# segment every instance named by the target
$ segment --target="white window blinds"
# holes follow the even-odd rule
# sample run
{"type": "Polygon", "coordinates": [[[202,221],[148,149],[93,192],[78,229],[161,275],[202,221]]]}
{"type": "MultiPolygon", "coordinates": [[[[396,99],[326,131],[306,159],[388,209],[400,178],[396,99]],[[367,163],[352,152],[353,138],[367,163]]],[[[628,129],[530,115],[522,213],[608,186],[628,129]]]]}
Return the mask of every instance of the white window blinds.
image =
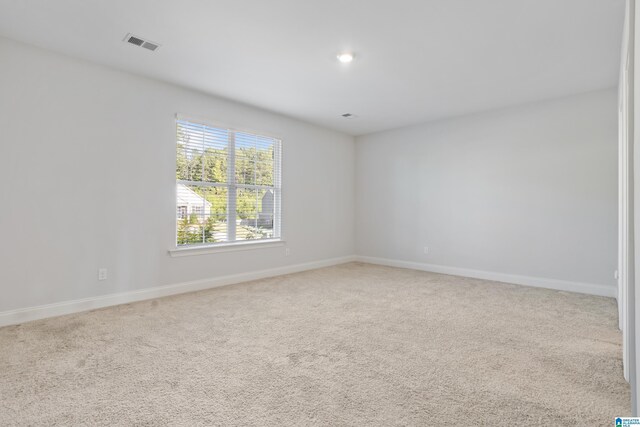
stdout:
{"type": "Polygon", "coordinates": [[[179,119],[177,123],[176,200],[176,238],[178,247],[223,244],[243,241],[278,240],[281,236],[281,141],[274,138],[214,127],[179,119]]]}

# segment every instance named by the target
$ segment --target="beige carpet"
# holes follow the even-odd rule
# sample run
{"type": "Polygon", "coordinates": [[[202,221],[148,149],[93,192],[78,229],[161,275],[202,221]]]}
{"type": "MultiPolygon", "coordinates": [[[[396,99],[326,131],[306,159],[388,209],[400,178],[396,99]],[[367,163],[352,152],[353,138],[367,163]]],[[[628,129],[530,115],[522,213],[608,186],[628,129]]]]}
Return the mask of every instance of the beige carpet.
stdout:
{"type": "Polygon", "coordinates": [[[410,425],[609,426],[617,415],[629,415],[629,388],[622,378],[621,339],[617,326],[615,301],[610,299],[399,269],[354,263],[345,265],[41,321],[0,329],[0,425],[158,425],[383,426],[410,425]]]}

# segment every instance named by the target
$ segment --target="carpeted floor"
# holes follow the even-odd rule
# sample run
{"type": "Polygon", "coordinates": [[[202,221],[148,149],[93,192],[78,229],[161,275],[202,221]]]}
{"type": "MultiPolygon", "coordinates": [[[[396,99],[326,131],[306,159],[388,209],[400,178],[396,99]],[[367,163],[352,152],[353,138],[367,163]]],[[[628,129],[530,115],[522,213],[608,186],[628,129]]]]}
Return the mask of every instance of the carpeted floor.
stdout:
{"type": "Polygon", "coordinates": [[[537,426],[567,425],[612,426],[614,416],[629,415],[629,388],[622,377],[621,336],[617,328],[615,300],[611,299],[415,271],[355,263],[13,326],[0,329],[0,425],[155,425],[384,426],[499,425],[537,426]]]}

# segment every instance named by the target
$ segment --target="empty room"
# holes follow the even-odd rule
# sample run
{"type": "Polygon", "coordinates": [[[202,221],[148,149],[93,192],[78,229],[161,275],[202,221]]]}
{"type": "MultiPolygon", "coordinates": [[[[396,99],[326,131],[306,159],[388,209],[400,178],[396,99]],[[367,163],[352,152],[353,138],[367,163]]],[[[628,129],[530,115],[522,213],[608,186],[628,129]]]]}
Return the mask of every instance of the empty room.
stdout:
{"type": "Polygon", "coordinates": [[[640,424],[637,368],[640,364],[640,292],[635,292],[640,261],[640,206],[640,138],[634,138],[640,110],[635,108],[635,56],[640,47],[635,0],[401,0],[397,1],[191,0],[0,0],[0,292],[0,426],[552,426],[620,426],[640,424]]]}

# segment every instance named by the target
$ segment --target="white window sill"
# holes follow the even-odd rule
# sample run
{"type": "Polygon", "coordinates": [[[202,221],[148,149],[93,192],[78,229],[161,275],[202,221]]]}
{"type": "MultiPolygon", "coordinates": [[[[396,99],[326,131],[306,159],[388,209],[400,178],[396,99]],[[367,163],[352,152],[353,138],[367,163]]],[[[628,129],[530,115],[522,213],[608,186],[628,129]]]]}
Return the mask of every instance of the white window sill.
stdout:
{"type": "Polygon", "coordinates": [[[237,242],[222,244],[195,246],[177,248],[169,250],[170,257],[177,257],[201,255],[225,252],[230,252],[251,250],[285,246],[286,242],[282,240],[266,240],[262,241],[237,242]]]}

